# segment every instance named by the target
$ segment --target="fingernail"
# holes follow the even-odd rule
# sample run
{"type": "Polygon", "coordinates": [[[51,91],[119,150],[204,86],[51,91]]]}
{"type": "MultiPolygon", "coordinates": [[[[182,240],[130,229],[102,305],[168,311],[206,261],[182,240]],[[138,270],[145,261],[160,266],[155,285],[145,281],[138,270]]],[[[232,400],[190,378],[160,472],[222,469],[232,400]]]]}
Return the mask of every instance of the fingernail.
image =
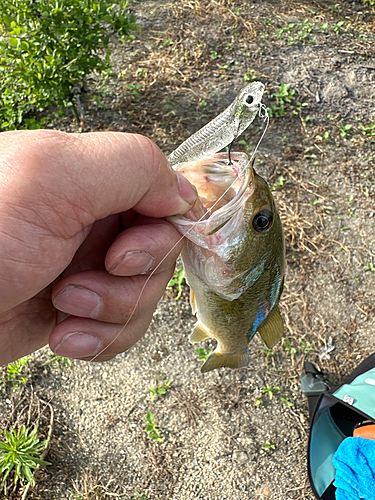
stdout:
{"type": "Polygon", "coordinates": [[[186,202],[189,204],[189,209],[195,203],[197,196],[197,191],[195,187],[181,174],[179,172],[175,172],[177,173],[179,193],[181,197],[186,202]]]}
{"type": "Polygon", "coordinates": [[[91,356],[98,354],[103,348],[102,341],[98,338],[94,336],[80,332],[73,332],[65,335],[60,343],[56,347],[53,352],[61,356],[76,358],[91,356]]]}
{"type": "Polygon", "coordinates": [[[99,316],[103,308],[103,300],[98,294],[86,288],[72,285],[65,288],[53,299],[54,306],[61,311],[76,316],[85,317],[95,319],[99,316]]]}
{"type": "Polygon", "coordinates": [[[153,268],[155,260],[149,253],[140,251],[132,251],[125,254],[123,258],[119,260],[116,264],[109,269],[109,272],[113,274],[126,276],[127,275],[131,276],[134,275],[145,274],[153,268]]]}

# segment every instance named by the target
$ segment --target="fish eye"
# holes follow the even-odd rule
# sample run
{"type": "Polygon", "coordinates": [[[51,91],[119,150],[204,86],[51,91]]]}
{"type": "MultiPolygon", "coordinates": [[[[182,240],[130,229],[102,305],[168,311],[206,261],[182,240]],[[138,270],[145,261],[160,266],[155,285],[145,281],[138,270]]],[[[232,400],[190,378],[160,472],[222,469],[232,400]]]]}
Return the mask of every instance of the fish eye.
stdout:
{"type": "Polygon", "coordinates": [[[251,105],[254,101],[254,99],[252,95],[251,94],[247,96],[245,102],[246,100],[246,104],[251,105]]]}
{"type": "Polygon", "coordinates": [[[252,224],[253,224],[253,228],[258,232],[264,232],[268,229],[269,229],[272,224],[273,219],[272,216],[271,212],[269,210],[263,209],[265,210],[262,210],[254,216],[252,224]]]}

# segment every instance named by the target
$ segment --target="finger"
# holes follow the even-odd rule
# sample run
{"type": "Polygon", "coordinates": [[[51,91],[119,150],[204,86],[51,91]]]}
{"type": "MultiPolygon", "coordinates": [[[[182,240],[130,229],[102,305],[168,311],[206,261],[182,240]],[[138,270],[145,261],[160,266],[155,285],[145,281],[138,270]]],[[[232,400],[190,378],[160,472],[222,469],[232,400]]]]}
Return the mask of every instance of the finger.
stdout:
{"type": "Polygon", "coordinates": [[[48,343],[48,338],[50,333],[56,325],[56,310],[52,307],[50,299],[51,289],[48,288],[30,300],[16,307],[11,311],[4,314],[0,315],[0,366],[5,365],[13,361],[29,354],[44,346],[48,343]]]}
{"type": "Polygon", "coordinates": [[[104,260],[108,249],[115,239],[121,229],[120,218],[118,215],[112,215],[96,222],[92,226],[90,232],[82,244],[75,253],[73,259],[64,271],[63,276],[93,269],[105,269],[104,264],[104,260]]]}
{"type": "Polygon", "coordinates": [[[139,318],[144,314],[155,309],[157,303],[163,294],[168,283],[173,274],[173,267],[161,273],[153,275],[149,279],[145,276],[127,277],[112,276],[104,271],[88,271],[67,276],[60,281],[53,291],[52,300],[55,307],[60,311],[75,316],[113,323],[124,323],[129,319],[133,321],[139,318]]]}
{"type": "Polygon", "coordinates": [[[105,266],[109,273],[119,276],[131,276],[149,273],[155,269],[155,273],[160,273],[168,269],[173,265],[182,249],[183,243],[183,239],[180,233],[168,222],[164,220],[143,217],[137,219],[134,226],[130,227],[119,235],[108,251],[105,261],[105,266]]]}
{"type": "Polygon", "coordinates": [[[79,318],[71,316],[56,326],[50,337],[50,347],[52,351],[61,356],[92,361],[105,361],[111,359],[119,353],[130,349],[144,334],[147,330],[153,315],[153,311],[148,311],[136,320],[128,324],[125,328],[121,325],[79,318]]]}

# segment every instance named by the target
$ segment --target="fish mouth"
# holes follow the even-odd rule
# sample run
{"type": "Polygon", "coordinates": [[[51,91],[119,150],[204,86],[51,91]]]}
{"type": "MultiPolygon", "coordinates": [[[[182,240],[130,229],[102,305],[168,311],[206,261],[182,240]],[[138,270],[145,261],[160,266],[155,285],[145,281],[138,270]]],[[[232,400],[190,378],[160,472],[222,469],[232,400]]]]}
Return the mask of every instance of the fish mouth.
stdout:
{"type": "Polygon", "coordinates": [[[254,173],[249,156],[245,152],[231,153],[231,163],[228,162],[228,153],[220,153],[192,162],[185,162],[173,167],[187,178],[197,189],[199,196],[195,205],[189,212],[181,216],[167,217],[179,230],[183,234],[193,231],[207,236],[212,235],[225,225],[244,204],[244,196],[247,200],[254,190],[254,173]]]}

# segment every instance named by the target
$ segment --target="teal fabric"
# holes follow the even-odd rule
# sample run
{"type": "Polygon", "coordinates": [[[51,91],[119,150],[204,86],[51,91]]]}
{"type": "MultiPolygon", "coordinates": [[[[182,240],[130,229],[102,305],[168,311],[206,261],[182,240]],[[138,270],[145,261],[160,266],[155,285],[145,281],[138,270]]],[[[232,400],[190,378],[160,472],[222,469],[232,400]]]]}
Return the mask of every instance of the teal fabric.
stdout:
{"type": "Polygon", "coordinates": [[[328,409],[321,414],[312,427],[310,445],[310,469],[313,482],[317,493],[321,496],[325,491],[334,479],[335,475],[335,468],[332,462],[333,456],[340,444],[346,436],[340,431],[334,422],[328,409]]]}
{"type": "Polygon", "coordinates": [[[338,390],[333,393],[334,396],[343,401],[348,398],[353,398],[353,403],[349,399],[349,404],[355,408],[363,412],[373,419],[375,419],[375,367],[360,375],[350,384],[343,384],[338,390]]]}

